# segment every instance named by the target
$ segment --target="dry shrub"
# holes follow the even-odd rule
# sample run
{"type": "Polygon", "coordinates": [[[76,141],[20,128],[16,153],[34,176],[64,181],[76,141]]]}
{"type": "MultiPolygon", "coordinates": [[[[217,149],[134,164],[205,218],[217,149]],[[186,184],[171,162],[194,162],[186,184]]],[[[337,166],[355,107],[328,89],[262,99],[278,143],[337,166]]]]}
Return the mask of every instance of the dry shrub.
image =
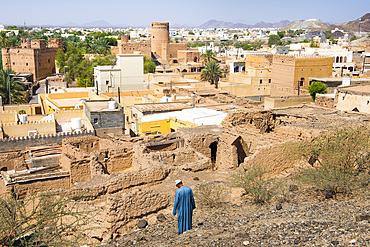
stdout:
{"type": "Polygon", "coordinates": [[[224,202],[225,196],[225,192],[226,194],[227,190],[224,185],[224,184],[216,182],[208,182],[208,183],[197,185],[195,188],[195,196],[199,202],[200,201],[203,204],[209,207],[215,207],[220,206],[221,203],[224,202]]]}
{"type": "Polygon", "coordinates": [[[96,215],[96,211],[89,210],[84,207],[79,205],[76,201],[68,197],[56,196],[49,194],[40,193],[37,195],[31,195],[23,199],[18,199],[15,193],[8,193],[0,195],[0,246],[73,246],[79,243],[85,236],[83,229],[88,231],[87,226],[91,219],[96,215]]]}
{"type": "Polygon", "coordinates": [[[237,187],[243,188],[247,194],[251,195],[255,203],[263,203],[271,199],[274,193],[273,194],[274,189],[274,185],[272,180],[266,177],[266,170],[262,166],[258,165],[254,165],[249,167],[244,166],[232,173],[230,179],[232,186],[237,187]]]}
{"type": "Polygon", "coordinates": [[[359,126],[340,128],[330,131],[311,141],[307,141],[298,146],[297,151],[301,153],[308,160],[312,167],[301,170],[296,178],[301,181],[323,191],[331,191],[335,193],[347,193],[357,189],[367,183],[369,176],[368,172],[369,168],[370,156],[369,152],[370,146],[370,131],[368,126],[359,126]]]}

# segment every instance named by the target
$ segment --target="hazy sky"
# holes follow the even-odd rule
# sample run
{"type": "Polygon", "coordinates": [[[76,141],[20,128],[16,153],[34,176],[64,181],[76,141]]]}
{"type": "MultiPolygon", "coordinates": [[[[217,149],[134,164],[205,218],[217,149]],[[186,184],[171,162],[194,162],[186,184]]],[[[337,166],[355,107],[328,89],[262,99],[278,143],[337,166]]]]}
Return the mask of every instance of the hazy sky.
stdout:
{"type": "Polygon", "coordinates": [[[23,25],[23,20],[28,25],[62,25],[70,22],[81,24],[102,20],[114,25],[141,26],[149,26],[151,21],[170,21],[170,26],[175,23],[193,26],[200,25],[211,19],[236,23],[254,24],[261,21],[270,22],[278,22],[282,20],[292,21],[313,18],[317,18],[330,23],[339,23],[356,19],[370,11],[370,0],[364,0],[347,1],[341,0],[310,0],[306,1],[298,0],[236,0],[232,1],[220,0],[186,0],[182,1],[156,0],[104,0],[57,0],[15,0],[2,0],[0,11],[0,24],[11,25],[23,25]]]}

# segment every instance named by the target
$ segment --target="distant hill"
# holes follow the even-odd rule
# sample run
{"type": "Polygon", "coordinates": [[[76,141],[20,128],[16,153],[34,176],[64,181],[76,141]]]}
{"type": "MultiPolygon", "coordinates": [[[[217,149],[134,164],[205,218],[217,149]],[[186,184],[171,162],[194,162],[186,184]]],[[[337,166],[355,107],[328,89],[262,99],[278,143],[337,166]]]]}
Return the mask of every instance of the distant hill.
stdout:
{"type": "Polygon", "coordinates": [[[318,19],[314,18],[306,20],[298,20],[282,28],[282,30],[297,29],[309,30],[320,31],[326,31],[331,29],[331,25],[328,24],[318,19]]]}
{"type": "Polygon", "coordinates": [[[259,22],[253,25],[251,25],[240,23],[235,23],[220,21],[214,20],[213,19],[197,27],[200,28],[206,28],[204,29],[211,28],[280,28],[286,26],[291,23],[290,21],[286,20],[281,21],[277,23],[271,23],[259,22]]]}
{"type": "Polygon", "coordinates": [[[113,26],[109,23],[103,20],[98,20],[100,21],[95,21],[87,23],[80,25],[82,27],[111,27],[113,26]]]}
{"type": "Polygon", "coordinates": [[[361,32],[370,32],[370,13],[368,13],[363,16],[362,17],[352,21],[346,22],[336,25],[339,29],[344,30],[344,31],[353,33],[354,32],[358,32],[359,24],[359,19],[361,19],[361,32]]]}
{"type": "Polygon", "coordinates": [[[71,22],[68,22],[68,23],[61,25],[64,27],[78,27],[79,25],[79,24],[71,22]]]}

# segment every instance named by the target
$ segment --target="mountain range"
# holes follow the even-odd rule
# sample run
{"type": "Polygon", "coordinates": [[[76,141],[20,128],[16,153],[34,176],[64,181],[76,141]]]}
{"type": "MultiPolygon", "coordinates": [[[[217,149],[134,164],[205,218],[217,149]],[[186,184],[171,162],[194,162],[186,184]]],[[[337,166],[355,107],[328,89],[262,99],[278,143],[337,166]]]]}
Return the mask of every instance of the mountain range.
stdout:
{"type": "Polygon", "coordinates": [[[236,23],[236,24],[229,22],[220,21],[214,20],[213,19],[197,27],[200,28],[206,28],[204,29],[211,28],[281,28],[286,26],[293,22],[291,22],[287,20],[283,20],[277,23],[266,23],[262,21],[257,23],[253,25],[251,25],[240,23],[236,23]]]}

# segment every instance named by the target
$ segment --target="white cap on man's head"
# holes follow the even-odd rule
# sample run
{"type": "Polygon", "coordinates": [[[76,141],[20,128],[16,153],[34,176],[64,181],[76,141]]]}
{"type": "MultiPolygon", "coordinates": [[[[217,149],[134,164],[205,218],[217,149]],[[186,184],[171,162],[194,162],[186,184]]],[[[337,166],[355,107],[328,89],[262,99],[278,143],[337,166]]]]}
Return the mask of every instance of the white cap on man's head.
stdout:
{"type": "Polygon", "coordinates": [[[182,183],[181,179],[179,179],[175,181],[175,185],[180,184],[178,183],[182,183]]]}

